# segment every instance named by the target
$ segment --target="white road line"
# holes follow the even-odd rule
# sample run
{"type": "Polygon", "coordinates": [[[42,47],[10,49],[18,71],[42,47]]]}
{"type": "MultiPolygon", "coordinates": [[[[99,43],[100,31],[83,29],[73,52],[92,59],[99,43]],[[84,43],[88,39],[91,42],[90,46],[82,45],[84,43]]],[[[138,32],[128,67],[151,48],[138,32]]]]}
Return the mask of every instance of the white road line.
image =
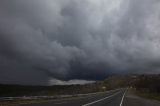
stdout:
{"type": "Polygon", "coordinates": [[[111,90],[103,92],[90,93],[86,94],[76,94],[79,96],[84,96],[97,94],[106,93],[114,91],[122,90],[120,89],[114,89],[116,90],[111,90]]]}
{"type": "Polygon", "coordinates": [[[126,92],[128,91],[126,90],[122,97],[120,104],[120,106],[124,105],[123,104],[123,102],[126,92]]]}
{"type": "MultiPolygon", "coordinates": [[[[85,96],[98,94],[104,93],[108,93],[114,91],[121,90],[119,89],[115,89],[117,90],[113,90],[102,92],[93,93],[83,94],[78,94],[78,96],[85,96]]],[[[73,99],[70,98],[69,100],[73,100],[83,98],[87,98],[85,97],[79,97],[77,98],[71,98],[73,99]]],[[[64,104],[69,102],[65,102],[61,101],[57,103],[54,104],[64,104]]],[[[56,101],[56,100],[55,99],[55,101],[56,101]]],[[[83,106],[83,105],[82,104],[82,106],[83,106]]]]}
{"type": "Polygon", "coordinates": [[[98,102],[102,101],[106,99],[114,96],[118,94],[119,92],[120,94],[120,91],[112,95],[106,97],[92,102],[82,105],[83,106],[88,106],[98,102]]]}

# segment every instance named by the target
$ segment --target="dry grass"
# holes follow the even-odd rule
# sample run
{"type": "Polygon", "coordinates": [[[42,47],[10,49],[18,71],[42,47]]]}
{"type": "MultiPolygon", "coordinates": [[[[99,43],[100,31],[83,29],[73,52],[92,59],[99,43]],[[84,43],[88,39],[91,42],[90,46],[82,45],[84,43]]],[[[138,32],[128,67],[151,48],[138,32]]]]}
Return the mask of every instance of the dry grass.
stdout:
{"type": "Polygon", "coordinates": [[[131,95],[138,96],[144,98],[153,100],[157,100],[160,101],[160,93],[155,93],[142,91],[137,91],[137,90],[133,88],[129,88],[131,89],[128,89],[128,94],[131,95]]]}

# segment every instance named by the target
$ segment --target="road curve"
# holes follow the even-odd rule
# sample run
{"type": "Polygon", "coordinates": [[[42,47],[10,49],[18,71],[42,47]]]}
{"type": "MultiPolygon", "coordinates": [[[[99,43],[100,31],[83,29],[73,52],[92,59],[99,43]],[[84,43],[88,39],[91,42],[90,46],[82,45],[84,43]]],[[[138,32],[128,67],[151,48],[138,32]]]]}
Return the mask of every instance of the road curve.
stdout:
{"type": "Polygon", "coordinates": [[[73,98],[71,98],[60,100],[50,101],[52,102],[38,103],[33,104],[19,105],[20,106],[123,106],[123,102],[125,95],[126,89],[120,89],[118,90],[114,90],[102,93],[91,94],[84,96],[77,97],[73,98]]]}

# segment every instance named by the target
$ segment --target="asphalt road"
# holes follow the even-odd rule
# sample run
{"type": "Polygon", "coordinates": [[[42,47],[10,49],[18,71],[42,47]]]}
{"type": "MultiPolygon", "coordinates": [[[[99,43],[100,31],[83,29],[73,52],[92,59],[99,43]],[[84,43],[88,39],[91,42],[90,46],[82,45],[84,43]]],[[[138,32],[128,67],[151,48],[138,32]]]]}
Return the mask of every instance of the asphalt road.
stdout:
{"type": "Polygon", "coordinates": [[[103,93],[91,94],[84,96],[72,98],[68,99],[58,100],[53,101],[44,103],[31,104],[27,105],[20,105],[23,106],[123,106],[123,103],[125,95],[126,89],[119,89],[121,90],[116,90],[110,91],[103,93]]]}

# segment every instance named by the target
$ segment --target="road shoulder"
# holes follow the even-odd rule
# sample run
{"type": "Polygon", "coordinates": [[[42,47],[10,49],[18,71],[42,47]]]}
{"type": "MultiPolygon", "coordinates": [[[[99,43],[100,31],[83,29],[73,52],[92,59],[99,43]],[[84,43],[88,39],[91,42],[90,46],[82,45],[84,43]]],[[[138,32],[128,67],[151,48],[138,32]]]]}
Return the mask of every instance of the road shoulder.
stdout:
{"type": "Polygon", "coordinates": [[[139,97],[130,93],[131,92],[127,92],[125,98],[124,97],[124,102],[123,106],[160,106],[160,101],[153,100],[145,99],[141,97],[139,97]]]}

